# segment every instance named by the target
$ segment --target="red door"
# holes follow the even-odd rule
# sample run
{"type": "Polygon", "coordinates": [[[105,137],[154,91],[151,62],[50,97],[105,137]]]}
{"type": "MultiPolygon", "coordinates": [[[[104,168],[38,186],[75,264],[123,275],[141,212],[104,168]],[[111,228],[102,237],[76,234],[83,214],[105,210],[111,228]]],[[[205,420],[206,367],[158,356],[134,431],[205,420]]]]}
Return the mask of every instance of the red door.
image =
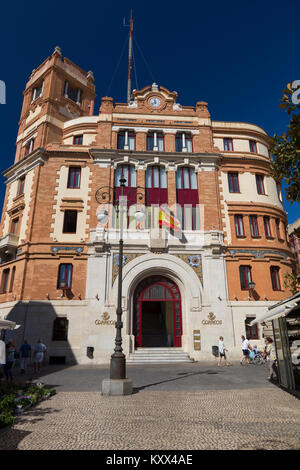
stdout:
{"type": "Polygon", "coordinates": [[[151,276],[140,283],[135,292],[134,299],[134,306],[135,310],[134,321],[134,332],[136,340],[136,346],[139,347],[146,346],[143,343],[143,302],[170,302],[173,314],[173,335],[172,342],[174,347],[181,347],[182,324],[181,303],[181,298],[178,286],[171,280],[165,277],[159,276],[151,276]]]}

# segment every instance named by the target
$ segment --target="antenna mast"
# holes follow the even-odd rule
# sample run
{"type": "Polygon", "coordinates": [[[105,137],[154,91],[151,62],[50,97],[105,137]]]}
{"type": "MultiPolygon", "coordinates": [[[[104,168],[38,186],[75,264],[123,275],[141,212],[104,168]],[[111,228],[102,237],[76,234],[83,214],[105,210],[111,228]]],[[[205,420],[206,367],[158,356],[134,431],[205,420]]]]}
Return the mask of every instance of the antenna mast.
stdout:
{"type": "Polygon", "coordinates": [[[128,68],[128,74],[127,93],[127,101],[129,104],[131,97],[131,81],[132,61],[132,41],[133,31],[133,27],[132,8],[130,13],[129,28],[129,39],[128,68]]]}

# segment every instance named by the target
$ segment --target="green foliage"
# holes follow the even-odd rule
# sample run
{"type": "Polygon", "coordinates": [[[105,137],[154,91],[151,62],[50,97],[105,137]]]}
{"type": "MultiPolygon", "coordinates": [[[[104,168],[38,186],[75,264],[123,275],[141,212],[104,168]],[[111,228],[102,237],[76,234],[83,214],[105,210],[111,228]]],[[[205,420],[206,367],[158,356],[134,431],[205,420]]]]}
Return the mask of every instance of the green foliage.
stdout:
{"type": "Polygon", "coordinates": [[[4,427],[8,425],[13,424],[14,418],[13,414],[10,412],[6,413],[0,414],[0,428],[4,427]]]}
{"type": "Polygon", "coordinates": [[[291,294],[293,295],[297,293],[299,289],[296,275],[293,273],[286,273],[284,277],[284,286],[285,288],[290,290],[291,294]]]}
{"type": "Polygon", "coordinates": [[[274,157],[271,167],[271,175],[280,183],[283,179],[287,185],[286,193],[286,197],[291,203],[296,202],[300,202],[300,112],[300,104],[293,104],[291,99],[294,91],[291,86],[289,83],[284,91],[279,107],[287,112],[290,117],[290,122],[287,128],[287,131],[281,135],[275,135],[271,140],[271,150],[274,156],[274,157]]]}
{"type": "Polygon", "coordinates": [[[39,400],[47,398],[56,393],[55,388],[47,389],[41,384],[28,383],[24,385],[20,385],[4,383],[5,384],[0,384],[0,428],[13,423],[14,415],[18,412],[17,408],[24,409],[38,402],[39,400]]]}

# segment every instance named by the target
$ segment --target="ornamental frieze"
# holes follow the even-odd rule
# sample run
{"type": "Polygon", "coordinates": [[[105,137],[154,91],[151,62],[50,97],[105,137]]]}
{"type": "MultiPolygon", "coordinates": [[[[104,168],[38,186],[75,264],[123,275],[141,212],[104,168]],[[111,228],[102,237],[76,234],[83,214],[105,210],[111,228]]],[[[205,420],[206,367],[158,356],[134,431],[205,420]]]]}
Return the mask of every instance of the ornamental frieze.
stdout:
{"type": "MultiPolygon", "coordinates": [[[[112,285],[118,275],[119,269],[119,254],[114,254],[113,256],[112,275],[112,285]]],[[[131,253],[129,254],[125,254],[123,255],[123,259],[122,266],[124,266],[131,261],[141,255],[141,253],[131,253]]]]}
{"type": "Polygon", "coordinates": [[[230,255],[241,254],[250,254],[254,256],[256,258],[261,259],[263,258],[265,254],[276,255],[284,258],[285,259],[286,259],[290,256],[285,253],[280,251],[272,250],[263,250],[245,249],[232,249],[234,250],[229,250],[230,255]]]}
{"type": "Polygon", "coordinates": [[[177,257],[181,259],[189,265],[194,270],[202,285],[203,285],[203,279],[202,260],[201,255],[178,254],[177,254],[176,255],[177,257]]]}
{"type": "Polygon", "coordinates": [[[57,253],[60,251],[75,251],[79,256],[83,251],[83,247],[65,246],[52,246],[51,249],[52,253],[56,254],[57,253]]]}

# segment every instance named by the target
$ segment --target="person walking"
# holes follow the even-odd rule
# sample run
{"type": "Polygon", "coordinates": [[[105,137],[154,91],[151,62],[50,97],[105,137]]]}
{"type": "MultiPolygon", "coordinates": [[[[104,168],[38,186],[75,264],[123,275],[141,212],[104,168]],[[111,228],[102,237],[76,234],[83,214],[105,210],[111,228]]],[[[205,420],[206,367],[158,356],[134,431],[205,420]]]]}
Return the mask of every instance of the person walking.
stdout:
{"type": "Polygon", "coordinates": [[[267,345],[266,348],[266,354],[268,359],[269,365],[269,375],[268,380],[273,380],[274,373],[276,377],[277,376],[275,367],[276,355],[273,343],[273,339],[271,337],[267,337],[266,340],[267,345]]]}
{"type": "Polygon", "coordinates": [[[243,362],[249,363],[249,349],[251,349],[251,347],[247,338],[246,339],[244,335],[241,336],[242,342],[242,356],[240,360],[240,363],[242,366],[243,362]]]}
{"type": "Polygon", "coordinates": [[[220,368],[222,361],[223,358],[227,366],[231,365],[230,364],[227,360],[226,355],[226,351],[224,343],[224,339],[221,335],[219,338],[219,358],[218,365],[220,368]]]}
{"type": "Polygon", "coordinates": [[[12,368],[15,360],[15,356],[16,350],[13,342],[11,340],[6,346],[6,362],[3,366],[4,371],[6,378],[7,381],[11,380],[11,383],[13,379],[12,374],[12,368]]]}
{"type": "Polygon", "coordinates": [[[41,339],[40,338],[33,348],[33,356],[34,368],[34,372],[36,373],[40,372],[42,363],[43,362],[44,354],[45,353],[47,349],[45,345],[43,344],[41,339]]]}
{"type": "Polygon", "coordinates": [[[26,368],[30,355],[31,350],[31,346],[29,345],[27,340],[24,340],[24,342],[22,345],[20,349],[20,367],[21,373],[25,373],[26,368]]]}

